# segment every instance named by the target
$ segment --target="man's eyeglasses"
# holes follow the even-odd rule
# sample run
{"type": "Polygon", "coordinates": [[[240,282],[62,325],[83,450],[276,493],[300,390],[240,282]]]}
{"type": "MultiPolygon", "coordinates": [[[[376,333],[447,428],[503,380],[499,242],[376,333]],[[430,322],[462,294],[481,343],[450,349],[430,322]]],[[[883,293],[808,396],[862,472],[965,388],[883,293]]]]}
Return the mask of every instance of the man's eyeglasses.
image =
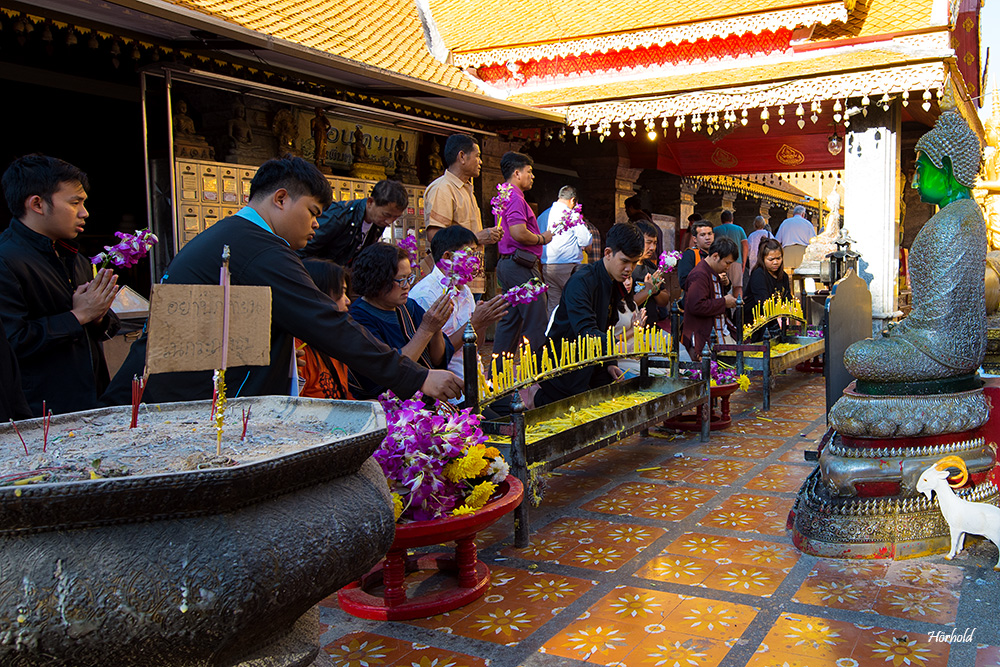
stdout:
{"type": "Polygon", "coordinates": [[[412,286],[416,281],[416,275],[412,273],[402,278],[394,278],[393,281],[398,284],[401,288],[407,286],[412,286]]]}

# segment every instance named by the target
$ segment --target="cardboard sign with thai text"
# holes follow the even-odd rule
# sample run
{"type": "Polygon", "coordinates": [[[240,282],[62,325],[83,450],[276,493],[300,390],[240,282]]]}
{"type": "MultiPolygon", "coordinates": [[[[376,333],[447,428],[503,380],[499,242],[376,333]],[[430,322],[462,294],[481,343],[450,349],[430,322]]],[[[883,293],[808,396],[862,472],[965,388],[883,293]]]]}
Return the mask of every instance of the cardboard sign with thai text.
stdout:
{"type": "MultiPolygon", "coordinates": [[[[148,326],[147,369],[150,374],[183,371],[211,370],[220,368],[222,360],[223,314],[223,287],[218,285],[157,284],[153,288],[148,326]]],[[[227,367],[268,365],[270,361],[271,291],[267,286],[231,286],[228,359],[227,367]]]]}

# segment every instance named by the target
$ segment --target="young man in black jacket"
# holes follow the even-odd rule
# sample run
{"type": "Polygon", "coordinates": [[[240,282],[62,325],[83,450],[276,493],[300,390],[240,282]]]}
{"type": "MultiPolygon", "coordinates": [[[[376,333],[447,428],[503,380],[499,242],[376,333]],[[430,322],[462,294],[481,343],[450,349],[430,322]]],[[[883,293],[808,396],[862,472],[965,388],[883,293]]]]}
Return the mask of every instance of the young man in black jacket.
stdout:
{"type": "MultiPolygon", "coordinates": [[[[350,368],[393,390],[399,397],[409,397],[418,390],[438,399],[455,398],[462,392],[461,383],[450,371],[428,370],[403,357],[372,336],[346,313],[338,310],[329,296],[317,289],[295,252],[304,247],[316,232],[318,216],[333,197],[324,175],[313,165],[297,156],[270,160],[260,167],[252,181],[250,203],[234,216],[221,220],[188,243],[170,264],[161,282],[181,284],[218,284],[223,246],[229,245],[231,284],[268,286],[271,290],[271,346],[269,367],[233,367],[226,370],[230,396],[289,395],[292,379],[293,337],[299,338],[317,351],[346,363],[350,368]]],[[[150,402],[161,402],[212,398],[212,371],[151,375],[142,400],[150,402]]],[[[109,404],[128,404],[132,377],[143,374],[146,352],[145,334],[134,345],[103,401],[109,404]]]]}
{"type": "MultiPolygon", "coordinates": [[[[563,340],[575,341],[579,335],[597,337],[605,346],[607,329],[617,322],[620,304],[625,297],[623,283],[632,273],[644,250],[644,235],[634,223],[614,224],[608,233],[602,260],[585,266],[573,274],[567,283],[548,333],[549,338],[559,351],[563,340]]],[[[533,402],[538,407],[617,380],[623,372],[614,364],[603,367],[588,367],[542,382],[533,402]]]]}
{"type": "Polygon", "coordinates": [[[109,309],[117,292],[117,278],[109,268],[94,273],[89,259],[80,255],[74,240],[84,229],[88,215],[86,208],[88,181],[85,172],[59,159],[36,154],[17,158],[1,178],[7,204],[14,216],[9,226],[0,236],[0,322],[20,367],[22,391],[34,416],[41,418],[43,402],[55,414],[94,408],[109,379],[101,342],[116,334],[120,321],[109,309]]]}

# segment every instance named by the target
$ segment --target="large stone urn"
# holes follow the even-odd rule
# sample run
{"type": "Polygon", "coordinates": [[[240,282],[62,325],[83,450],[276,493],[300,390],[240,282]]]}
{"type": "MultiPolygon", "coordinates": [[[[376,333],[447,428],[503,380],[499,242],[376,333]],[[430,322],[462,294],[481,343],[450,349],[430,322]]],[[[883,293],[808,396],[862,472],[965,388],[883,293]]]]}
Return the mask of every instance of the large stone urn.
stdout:
{"type": "MultiPolygon", "coordinates": [[[[270,411],[287,424],[309,415],[314,430],[317,418],[329,427],[325,442],[283,455],[229,467],[74,482],[0,487],[0,665],[36,665],[109,666],[310,665],[318,658],[318,622],[312,609],[316,603],[363,574],[385,554],[394,540],[393,516],[385,477],[370,456],[385,434],[385,419],[378,404],[277,397],[230,400],[232,412],[253,404],[254,416],[270,411]]],[[[187,418],[208,419],[209,401],[148,406],[187,418]]],[[[127,425],[130,408],[112,408],[53,417],[51,432],[81,417],[115,414],[127,425]]],[[[18,424],[27,441],[41,443],[39,419],[18,424]]],[[[0,443],[17,442],[8,425],[0,427],[0,443]]]]}

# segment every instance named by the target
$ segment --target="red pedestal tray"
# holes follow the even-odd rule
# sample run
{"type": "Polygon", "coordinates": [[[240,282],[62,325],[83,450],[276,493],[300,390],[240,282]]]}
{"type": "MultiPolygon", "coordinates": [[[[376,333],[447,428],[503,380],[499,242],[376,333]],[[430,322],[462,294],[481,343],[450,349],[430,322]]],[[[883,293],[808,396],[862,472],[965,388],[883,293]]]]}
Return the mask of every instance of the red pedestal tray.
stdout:
{"type": "MultiPolygon", "coordinates": [[[[711,405],[710,430],[714,431],[725,429],[731,424],[730,397],[739,387],[738,383],[711,386],[710,392],[711,398],[711,405]],[[720,402],[720,413],[716,412],[716,400],[720,402]]],[[[666,428],[687,431],[699,431],[701,427],[701,411],[707,407],[702,404],[695,414],[680,415],[662,422],[661,427],[666,428]]]]}
{"type": "Polygon", "coordinates": [[[350,584],[339,591],[338,600],[342,610],[359,617],[374,620],[404,620],[427,617],[459,608],[482,596],[487,590],[490,580],[489,567],[478,559],[475,538],[478,533],[518,506],[523,498],[524,487],[516,477],[508,476],[498,489],[498,496],[473,514],[396,525],[395,539],[383,562],[357,582],[350,584]],[[406,598],[406,573],[428,569],[457,574],[456,586],[436,593],[406,598]],[[434,553],[408,557],[407,549],[454,541],[456,545],[455,554],[434,553]],[[366,592],[380,585],[385,588],[381,598],[366,592]]]}

